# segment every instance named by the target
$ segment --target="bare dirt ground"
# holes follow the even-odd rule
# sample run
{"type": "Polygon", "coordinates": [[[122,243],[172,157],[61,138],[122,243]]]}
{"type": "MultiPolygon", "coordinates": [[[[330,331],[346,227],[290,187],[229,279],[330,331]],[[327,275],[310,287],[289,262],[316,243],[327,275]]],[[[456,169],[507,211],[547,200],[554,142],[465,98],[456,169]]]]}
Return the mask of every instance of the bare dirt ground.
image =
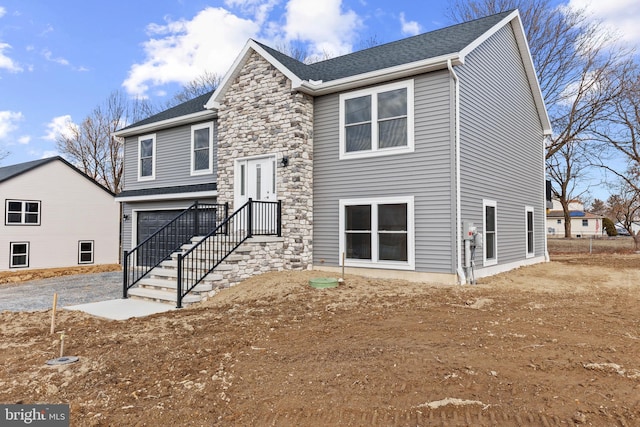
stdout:
{"type": "Polygon", "coordinates": [[[200,304],[172,312],[126,321],[108,321],[76,312],[60,311],[57,330],[66,332],[65,354],[80,357],[77,363],[52,368],[44,363],[59,356],[59,340],[49,333],[51,312],[0,313],[0,403],[70,403],[72,426],[271,426],[565,426],[570,425],[639,426],[640,418],[640,254],[556,254],[551,261],[482,280],[475,286],[444,286],[348,276],[345,284],[333,289],[314,289],[307,285],[311,277],[328,277],[321,272],[281,272],[252,278],[200,304]]]}

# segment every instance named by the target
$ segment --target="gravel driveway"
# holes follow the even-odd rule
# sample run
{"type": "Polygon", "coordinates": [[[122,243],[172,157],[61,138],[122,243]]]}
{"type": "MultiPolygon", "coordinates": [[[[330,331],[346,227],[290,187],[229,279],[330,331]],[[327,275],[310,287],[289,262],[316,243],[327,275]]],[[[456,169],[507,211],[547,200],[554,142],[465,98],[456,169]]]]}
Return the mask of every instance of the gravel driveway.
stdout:
{"type": "Polygon", "coordinates": [[[62,307],[121,298],[122,294],[122,271],[73,275],[24,282],[13,284],[0,284],[0,312],[6,310],[21,311],[46,310],[52,308],[54,293],[58,293],[58,307],[62,307]]]}

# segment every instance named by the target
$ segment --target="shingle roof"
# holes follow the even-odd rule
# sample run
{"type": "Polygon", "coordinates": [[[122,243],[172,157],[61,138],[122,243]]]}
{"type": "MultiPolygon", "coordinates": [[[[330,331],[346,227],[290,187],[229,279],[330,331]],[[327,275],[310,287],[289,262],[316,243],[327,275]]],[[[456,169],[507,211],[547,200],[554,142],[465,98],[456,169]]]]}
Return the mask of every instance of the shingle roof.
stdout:
{"type": "Polygon", "coordinates": [[[52,158],[41,159],[22,163],[3,167],[0,167],[0,182],[5,181],[42,165],[61,158],[59,157],[50,157],[52,158]]]}
{"type": "Polygon", "coordinates": [[[100,184],[60,156],[55,156],[49,158],[41,159],[22,163],[3,167],[0,167],[0,183],[7,181],[17,176],[37,168],[48,163],[55,161],[60,161],[85,178],[103,190],[112,195],[115,194],[100,184]]]}
{"type": "Polygon", "coordinates": [[[122,191],[116,196],[117,198],[149,196],[164,195],[183,193],[189,193],[209,191],[214,191],[218,188],[216,183],[203,183],[205,184],[184,185],[180,186],[166,187],[132,190],[122,191]]]}
{"type": "MultiPolygon", "coordinates": [[[[305,64],[264,44],[254,41],[280,63],[302,80],[329,81],[355,76],[366,73],[460,52],[514,11],[510,10],[497,14],[392,42],[311,64],[305,64]]],[[[117,132],[183,116],[205,110],[204,106],[214,92],[210,92],[123,128],[117,132]]]]}
{"type": "Polygon", "coordinates": [[[419,61],[459,52],[481,36],[499,22],[514,11],[513,10],[504,12],[396,41],[388,43],[308,65],[302,63],[263,44],[256,42],[277,60],[303,80],[316,80],[329,81],[419,61]]]}
{"type": "Polygon", "coordinates": [[[213,93],[213,91],[211,91],[185,102],[168,109],[144,119],[119,130],[124,130],[162,121],[195,113],[206,111],[205,105],[213,93]]]}

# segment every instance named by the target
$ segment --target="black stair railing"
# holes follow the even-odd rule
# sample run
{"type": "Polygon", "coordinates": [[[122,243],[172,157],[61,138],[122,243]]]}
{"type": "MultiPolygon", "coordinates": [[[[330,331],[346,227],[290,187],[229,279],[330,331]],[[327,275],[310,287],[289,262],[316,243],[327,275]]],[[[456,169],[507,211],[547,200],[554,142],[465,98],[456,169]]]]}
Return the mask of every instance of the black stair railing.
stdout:
{"type": "Polygon", "coordinates": [[[178,254],[177,279],[177,308],[181,308],[183,298],[201,282],[245,241],[252,236],[265,235],[281,236],[281,201],[273,202],[255,201],[250,200],[228,217],[198,243],[184,253],[178,254]]]}
{"type": "Polygon", "coordinates": [[[228,204],[205,204],[196,202],[183,211],[175,218],[167,223],[132,249],[123,253],[123,298],[127,298],[129,289],[135,285],[154,268],[176,251],[184,244],[189,242],[193,236],[206,235],[216,228],[228,215],[229,208],[228,204]]]}

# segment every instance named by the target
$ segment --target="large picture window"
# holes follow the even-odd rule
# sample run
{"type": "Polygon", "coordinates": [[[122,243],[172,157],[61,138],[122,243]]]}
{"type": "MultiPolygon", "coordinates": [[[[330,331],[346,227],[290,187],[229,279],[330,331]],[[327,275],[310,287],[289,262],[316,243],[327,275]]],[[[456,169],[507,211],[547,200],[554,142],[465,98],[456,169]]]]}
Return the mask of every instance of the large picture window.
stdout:
{"type": "Polygon", "coordinates": [[[191,126],[191,174],[193,175],[213,173],[213,123],[207,123],[191,126]]]}
{"type": "Polygon", "coordinates": [[[345,264],[352,266],[364,266],[380,268],[413,269],[414,265],[413,198],[408,197],[383,198],[372,200],[362,199],[340,200],[340,213],[341,253],[345,253],[345,264]]]}
{"type": "Polygon", "coordinates": [[[156,163],[156,138],[155,134],[139,137],[138,142],[138,180],[151,180],[155,179],[156,163]]]}
{"type": "Polygon", "coordinates": [[[497,264],[497,205],[495,201],[483,200],[483,215],[484,231],[485,235],[484,240],[484,265],[487,266],[497,264]]]}
{"type": "Polygon", "coordinates": [[[21,268],[29,266],[29,242],[10,242],[10,259],[9,264],[10,268],[21,268]]]}
{"type": "Polygon", "coordinates": [[[340,98],[340,159],[363,157],[413,151],[413,80],[342,94],[340,98]]]}
{"type": "Polygon", "coordinates": [[[40,213],[41,201],[10,200],[6,200],[5,219],[5,225],[40,225],[40,213]]]}

